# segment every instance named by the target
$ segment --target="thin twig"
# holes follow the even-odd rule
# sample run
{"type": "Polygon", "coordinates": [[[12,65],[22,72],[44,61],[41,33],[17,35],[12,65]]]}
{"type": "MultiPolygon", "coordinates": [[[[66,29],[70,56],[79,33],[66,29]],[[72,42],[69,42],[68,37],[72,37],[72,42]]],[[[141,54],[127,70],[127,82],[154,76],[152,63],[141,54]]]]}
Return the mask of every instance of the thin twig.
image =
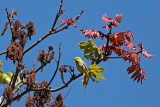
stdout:
{"type": "Polygon", "coordinates": [[[12,89],[14,89],[15,85],[18,75],[18,74],[20,71],[17,66],[18,66],[17,64],[16,68],[16,72],[13,76],[12,86],[11,84],[12,89]]]}
{"type": "Polygon", "coordinates": [[[0,107],[1,107],[2,104],[4,100],[3,94],[0,98],[0,107]]]}
{"type": "Polygon", "coordinates": [[[106,38],[107,38],[106,48],[105,53],[106,56],[108,56],[108,53],[106,54],[109,44],[109,36],[111,33],[112,27],[109,32],[110,33],[108,33],[106,38]]]}
{"type": "Polygon", "coordinates": [[[65,84],[60,87],[55,89],[45,88],[32,88],[31,91],[39,91],[44,90],[52,92],[55,92],[60,90],[66,87],[68,87],[68,83],[69,84],[76,79],[83,75],[83,73],[80,74],[74,77],[71,77],[69,81],[65,84]]]}
{"type": "Polygon", "coordinates": [[[14,95],[17,91],[18,93],[18,91],[24,84],[25,83],[21,83],[18,87],[19,88],[15,88],[17,89],[13,92],[14,95]]]}
{"type": "MultiPolygon", "coordinates": [[[[108,56],[109,52],[108,54],[107,51],[109,44],[109,34],[111,34],[111,32],[112,28],[111,28],[108,34],[105,36],[107,40],[106,44],[106,48],[104,54],[106,56],[108,56]]],[[[101,59],[97,61],[96,64],[98,65],[103,59],[101,59]]]]}
{"type": "Polygon", "coordinates": [[[68,92],[65,97],[62,98],[65,99],[68,95],[69,94],[72,87],[73,86],[71,86],[68,92]]]}
{"type": "Polygon", "coordinates": [[[6,51],[2,52],[0,52],[0,55],[5,54],[8,52],[6,51]]]}
{"type": "Polygon", "coordinates": [[[58,60],[56,69],[50,81],[46,87],[48,87],[50,85],[54,78],[58,70],[60,61],[61,53],[61,44],[59,44],[59,59],[58,60]]]}
{"type": "Polygon", "coordinates": [[[122,56],[117,56],[119,57],[108,57],[106,58],[114,59],[118,58],[122,58],[122,56]]]}
{"type": "Polygon", "coordinates": [[[6,10],[8,20],[10,25],[10,29],[12,34],[12,39],[14,37],[13,28],[12,22],[11,21],[14,9],[13,8],[10,16],[9,18],[9,13],[6,7],[5,11],[6,10]]]}
{"type": "Polygon", "coordinates": [[[51,31],[53,31],[59,17],[61,13],[60,14],[63,3],[63,0],[61,0],[60,7],[55,19],[53,24],[51,28],[51,31]]]}
{"type": "Polygon", "coordinates": [[[54,30],[56,30],[65,24],[66,23],[62,23],[62,24],[55,28],[54,30]]]}

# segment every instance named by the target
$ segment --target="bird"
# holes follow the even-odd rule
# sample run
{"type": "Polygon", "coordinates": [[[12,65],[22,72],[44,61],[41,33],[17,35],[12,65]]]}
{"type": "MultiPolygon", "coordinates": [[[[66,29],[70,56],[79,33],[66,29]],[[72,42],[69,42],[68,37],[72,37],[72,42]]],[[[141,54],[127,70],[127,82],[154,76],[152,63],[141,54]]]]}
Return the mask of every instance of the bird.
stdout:
{"type": "MultiPolygon", "coordinates": [[[[79,57],[75,57],[74,59],[76,63],[76,66],[79,72],[82,73],[88,72],[87,69],[88,69],[86,63],[79,57]]],[[[94,83],[95,80],[93,78],[93,76],[92,78],[90,74],[90,78],[94,83]]]]}

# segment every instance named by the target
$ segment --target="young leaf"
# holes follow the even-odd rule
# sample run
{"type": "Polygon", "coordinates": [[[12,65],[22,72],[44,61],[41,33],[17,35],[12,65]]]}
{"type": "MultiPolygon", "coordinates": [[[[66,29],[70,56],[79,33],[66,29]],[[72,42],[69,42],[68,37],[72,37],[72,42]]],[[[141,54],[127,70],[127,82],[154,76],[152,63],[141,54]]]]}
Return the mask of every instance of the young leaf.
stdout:
{"type": "Polygon", "coordinates": [[[83,54],[87,54],[89,55],[84,55],[85,58],[89,60],[98,59],[99,59],[103,57],[103,53],[102,55],[100,48],[99,50],[99,47],[95,46],[97,45],[95,44],[94,43],[91,39],[89,40],[88,41],[88,42],[83,41],[79,43],[80,50],[81,49],[85,50],[83,52],[83,54]]]}
{"type": "Polygon", "coordinates": [[[93,73],[98,77],[102,79],[106,80],[103,75],[97,72],[93,71],[92,73],[93,73]]]}
{"type": "Polygon", "coordinates": [[[98,81],[98,76],[95,76],[95,79],[97,83],[98,81]]]}
{"type": "Polygon", "coordinates": [[[3,64],[1,60],[0,59],[0,68],[3,64]]]}
{"type": "Polygon", "coordinates": [[[3,71],[0,67],[0,77],[3,73],[3,71]]]}
{"type": "Polygon", "coordinates": [[[102,74],[98,73],[98,71],[102,72],[106,70],[102,67],[98,67],[98,65],[96,64],[94,64],[89,67],[88,68],[89,74],[94,76],[97,83],[98,81],[98,77],[105,80],[104,76],[102,74]]]}
{"type": "Polygon", "coordinates": [[[1,75],[0,76],[0,83],[2,84],[6,84],[10,83],[12,77],[12,73],[10,72],[6,73],[5,75],[5,73],[1,75]]]}
{"type": "Polygon", "coordinates": [[[89,68],[88,67],[89,71],[93,71],[96,72],[94,71],[98,71],[102,72],[106,70],[102,67],[98,67],[98,65],[96,64],[91,65],[89,68]]]}

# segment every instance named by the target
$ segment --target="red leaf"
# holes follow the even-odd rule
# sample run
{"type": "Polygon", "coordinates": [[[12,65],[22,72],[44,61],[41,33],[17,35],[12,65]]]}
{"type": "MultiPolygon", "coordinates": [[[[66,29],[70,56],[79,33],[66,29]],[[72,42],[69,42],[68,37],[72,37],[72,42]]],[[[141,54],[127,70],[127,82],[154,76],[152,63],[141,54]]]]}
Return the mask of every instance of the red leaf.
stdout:
{"type": "Polygon", "coordinates": [[[117,27],[122,20],[122,15],[120,14],[121,15],[116,14],[116,17],[111,21],[113,21],[112,24],[117,27]]]}
{"type": "Polygon", "coordinates": [[[139,67],[138,66],[134,64],[135,65],[130,65],[132,66],[128,67],[127,71],[129,71],[128,74],[129,74],[139,69],[139,67]]]}
{"type": "Polygon", "coordinates": [[[112,19],[107,18],[107,17],[106,13],[104,16],[103,14],[102,20],[107,23],[112,21],[110,20],[112,19]]]}
{"type": "Polygon", "coordinates": [[[141,52],[144,56],[145,54],[145,57],[152,58],[150,57],[154,57],[154,56],[150,54],[149,55],[145,49],[144,51],[143,45],[144,44],[140,43],[138,45],[141,50],[141,52]]]}
{"type": "Polygon", "coordinates": [[[135,52],[128,52],[124,54],[123,54],[122,58],[126,61],[127,59],[130,63],[132,60],[133,65],[135,63],[138,63],[140,60],[141,62],[141,60],[137,53],[135,52]]]}
{"type": "Polygon", "coordinates": [[[136,75],[136,78],[135,76],[134,81],[140,76],[136,75]]]}
{"type": "Polygon", "coordinates": [[[126,31],[125,30],[124,35],[129,42],[130,40],[130,38],[134,40],[133,35],[131,32],[132,31],[126,31]]]}
{"type": "Polygon", "coordinates": [[[106,48],[106,44],[103,45],[98,48],[102,51],[105,52],[106,48]]]}
{"type": "Polygon", "coordinates": [[[116,14],[116,18],[113,20],[116,20],[119,24],[122,20],[122,15],[120,14],[121,15],[116,14]]]}
{"type": "Polygon", "coordinates": [[[120,14],[121,15],[116,14],[116,17],[114,19],[108,18],[106,14],[104,16],[103,14],[102,20],[107,23],[110,23],[110,26],[106,25],[107,26],[103,26],[108,30],[108,28],[112,28],[110,27],[115,26],[117,27],[122,20],[122,15],[120,14]]]}
{"type": "Polygon", "coordinates": [[[78,26],[73,23],[76,22],[76,19],[68,18],[70,19],[62,20],[59,21],[66,23],[70,25],[71,24],[75,27],[76,27],[78,26]]]}
{"type": "Polygon", "coordinates": [[[124,43],[126,47],[127,48],[131,50],[131,49],[135,50],[136,53],[137,51],[136,46],[130,41],[126,41],[125,39],[124,43]]]}
{"type": "Polygon", "coordinates": [[[129,67],[128,67],[127,71],[130,71],[128,72],[129,74],[135,71],[135,73],[131,76],[131,80],[132,78],[134,81],[137,80],[137,84],[141,79],[141,84],[144,82],[142,81],[147,79],[145,78],[144,74],[148,74],[147,73],[143,71],[141,67],[140,67],[138,63],[135,64],[133,64],[129,67]],[[133,79],[133,78],[134,78],[135,79],[133,79]]]}
{"type": "Polygon", "coordinates": [[[118,47],[122,45],[123,45],[124,40],[125,40],[124,36],[124,32],[117,32],[119,33],[115,33],[109,34],[110,43],[111,42],[113,46],[117,46],[118,47]]]}
{"type": "Polygon", "coordinates": [[[108,30],[112,28],[112,26],[108,25],[106,25],[101,28],[106,28],[106,30],[108,30]]]}
{"type": "Polygon", "coordinates": [[[82,29],[81,32],[82,32],[81,35],[85,34],[85,37],[92,38],[96,39],[94,38],[99,37],[103,38],[102,39],[103,41],[103,39],[105,35],[106,34],[104,34],[101,32],[97,30],[86,30],[82,29]]]}

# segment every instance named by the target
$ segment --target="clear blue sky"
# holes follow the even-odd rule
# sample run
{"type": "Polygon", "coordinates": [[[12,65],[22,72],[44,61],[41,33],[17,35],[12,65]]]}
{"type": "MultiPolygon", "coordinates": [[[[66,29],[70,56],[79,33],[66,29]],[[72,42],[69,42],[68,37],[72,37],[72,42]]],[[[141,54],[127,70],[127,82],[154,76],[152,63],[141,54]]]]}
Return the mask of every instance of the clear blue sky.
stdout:
{"type": "MultiPolygon", "coordinates": [[[[75,24],[79,26],[75,29],[72,25],[66,30],[55,35],[50,36],[31,51],[27,53],[24,57],[24,62],[28,67],[33,68],[33,59],[37,58],[39,50],[43,49],[47,50],[49,44],[53,45],[56,53],[56,58],[58,58],[58,46],[60,42],[62,45],[62,55],[60,65],[66,64],[71,65],[75,67],[74,57],[79,56],[85,61],[88,66],[90,66],[90,62],[85,59],[82,54],[82,50],[79,50],[78,43],[82,41],[87,41],[88,39],[81,35],[80,29],[95,29],[103,31],[105,34],[107,31],[101,27],[106,24],[102,20],[102,15],[106,13],[108,16],[114,18],[116,14],[122,14],[123,19],[118,28],[114,28],[112,32],[126,31],[129,30],[133,33],[135,39],[134,43],[137,44],[140,42],[142,42],[146,51],[156,57],[149,59],[141,55],[141,65],[144,71],[146,71],[148,74],[143,84],[138,84],[130,79],[131,75],[127,75],[126,69],[131,65],[127,62],[125,62],[121,59],[115,59],[108,62],[102,63],[99,66],[105,67],[106,71],[102,74],[105,76],[106,80],[100,80],[98,84],[90,81],[87,87],[87,90],[84,89],[81,82],[82,78],[80,78],[70,84],[68,88],[66,88],[61,91],[64,97],[66,95],[70,87],[72,86],[71,90],[69,94],[65,100],[64,98],[64,104],[70,107],[160,107],[160,98],[159,100],[160,92],[160,80],[159,76],[160,74],[159,69],[160,61],[159,52],[160,54],[159,42],[160,38],[159,34],[160,16],[159,12],[160,10],[160,0],[64,0],[64,4],[62,9],[66,10],[64,14],[59,19],[66,19],[70,17],[75,18],[80,12],[85,7],[85,11],[78,21],[75,24]]],[[[45,1],[39,0],[28,0],[24,1],[20,0],[0,0],[0,30],[1,32],[7,20],[6,15],[5,8],[17,10],[19,15],[15,18],[19,20],[25,25],[29,21],[33,21],[36,27],[36,35],[32,37],[32,41],[28,42],[25,48],[29,47],[30,45],[36,41],[46,33],[47,33],[52,25],[55,16],[59,8],[60,0],[49,0],[45,1]]],[[[49,81],[54,71],[56,65],[55,61],[47,66],[43,72],[39,72],[36,77],[39,83],[44,80],[49,81]]],[[[9,44],[11,35],[9,28],[6,33],[3,37],[0,37],[0,52],[4,51],[9,44]]],[[[10,72],[12,68],[14,70],[16,69],[10,60],[5,61],[5,55],[1,55],[0,60],[2,60],[4,64],[2,68],[5,72],[10,72]]],[[[63,84],[60,79],[60,73],[57,73],[56,80],[50,85],[54,88],[58,87],[63,84]]],[[[19,107],[23,106],[27,95],[20,101],[12,104],[13,107],[19,107]]],[[[99,46],[105,44],[105,40],[98,39],[93,41],[99,46]]],[[[41,65],[36,61],[36,69],[41,65]]],[[[52,94],[55,96],[59,93],[57,92],[52,94]]],[[[0,96],[1,96],[3,91],[0,91],[0,96]]],[[[58,21],[57,25],[61,23],[58,21]]],[[[2,84],[1,87],[5,87],[2,84]]],[[[3,90],[5,88],[0,88],[3,90]]]]}

